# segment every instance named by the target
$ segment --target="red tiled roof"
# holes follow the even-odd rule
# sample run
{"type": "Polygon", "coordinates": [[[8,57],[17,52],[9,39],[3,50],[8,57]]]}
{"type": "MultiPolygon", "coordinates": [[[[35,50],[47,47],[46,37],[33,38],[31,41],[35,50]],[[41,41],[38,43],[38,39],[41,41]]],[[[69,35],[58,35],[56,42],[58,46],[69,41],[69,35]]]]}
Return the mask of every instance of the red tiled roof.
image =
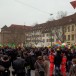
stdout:
{"type": "Polygon", "coordinates": [[[21,25],[13,24],[8,28],[13,29],[11,28],[20,29],[27,30],[32,28],[32,26],[21,25]]]}
{"type": "MultiPolygon", "coordinates": [[[[46,29],[50,29],[52,27],[60,26],[64,26],[74,23],[76,23],[76,12],[75,14],[68,16],[62,18],[57,20],[51,21],[47,21],[46,23],[42,24],[43,30],[44,32],[46,29]]],[[[41,24],[40,23],[40,25],[41,25],[41,24]]],[[[39,26],[39,25],[38,24],[38,26],[39,26]]],[[[35,28],[36,28],[36,27],[35,26],[35,28]]]]}
{"type": "Polygon", "coordinates": [[[65,25],[73,23],[76,23],[76,12],[75,14],[68,16],[62,18],[57,20],[47,22],[49,23],[50,22],[51,27],[52,25],[54,26],[61,25],[59,26],[64,25],[65,25]]]}
{"type": "Polygon", "coordinates": [[[22,30],[27,30],[27,32],[29,28],[29,31],[38,30],[43,30],[51,28],[53,25],[53,27],[58,26],[64,26],[72,23],[76,23],[76,12],[75,14],[61,18],[61,19],[50,21],[45,22],[47,23],[37,24],[35,26],[31,26],[21,25],[13,24],[9,27],[5,28],[8,30],[14,29],[12,28],[19,30],[17,29],[22,30]]]}

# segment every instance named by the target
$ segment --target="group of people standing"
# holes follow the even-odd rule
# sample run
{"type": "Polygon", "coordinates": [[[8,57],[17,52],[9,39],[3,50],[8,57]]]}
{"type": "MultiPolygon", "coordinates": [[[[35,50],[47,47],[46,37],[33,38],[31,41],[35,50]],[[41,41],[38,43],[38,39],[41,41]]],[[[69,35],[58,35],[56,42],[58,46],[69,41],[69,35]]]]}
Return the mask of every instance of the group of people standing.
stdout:
{"type": "Polygon", "coordinates": [[[47,54],[45,54],[42,56],[38,56],[38,60],[36,60],[35,65],[36,74],[35,76],[37,76],[37,75],[40,76],[76,76],[76,50],[72,48],[67,48],[66,46],[63,50],[61,47],[57,47],[55,50],[55,48],[51,48],[49,51],[49,52],[48,56],[47,54]]]}
{"type": "Polygon", "coordinates": [[[12,72],[12,76],[31,76],[31,70],[34,70],[35,72],[35,76],[68,76],[66,75],[71,76],[75,76],[76,74],[76,51],[74,49],[70,49],[66,48],[62,49],[61,47],[53,48],[46,48],[48,47],[35,48],[37,47],[33,48],[32,47],[26,48],[28,47],[24,48],[19,48],[21,47],[15,48],[3,47],[1,48],[0,49],[0,76],[10,76],[10,68],[9,70],[10,66],[13,70],[12,72]]]}

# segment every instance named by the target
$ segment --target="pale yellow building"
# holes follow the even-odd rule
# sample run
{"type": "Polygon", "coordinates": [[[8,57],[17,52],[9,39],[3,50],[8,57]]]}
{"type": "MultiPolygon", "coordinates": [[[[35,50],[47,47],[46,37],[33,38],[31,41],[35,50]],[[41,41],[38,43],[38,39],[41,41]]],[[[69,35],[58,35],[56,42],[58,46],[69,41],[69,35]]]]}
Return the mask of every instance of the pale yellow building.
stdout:
{"type": "Polygon", "coordinates": [[[54,42],[57,42],[55,41],[60,40],[63,44],[65,42],[69,45],[76,43],[76,14],[72,14],[74,15],[67,16],[62,18],[58,20],[48,21],[46,23],[40,24],[35,25],[30,31],[28,31],[26,36],[25,43],[29,45],[44,46],[44,47],[47,46],[52,46],[54,42]]]}
{"type": "Polygon", "coordinates": [[[66,39],[65,42],[69,45],[76,43],[76,24],[73,23],[68,25],[64,28],[66,29],[65,32],[66,39]]]}

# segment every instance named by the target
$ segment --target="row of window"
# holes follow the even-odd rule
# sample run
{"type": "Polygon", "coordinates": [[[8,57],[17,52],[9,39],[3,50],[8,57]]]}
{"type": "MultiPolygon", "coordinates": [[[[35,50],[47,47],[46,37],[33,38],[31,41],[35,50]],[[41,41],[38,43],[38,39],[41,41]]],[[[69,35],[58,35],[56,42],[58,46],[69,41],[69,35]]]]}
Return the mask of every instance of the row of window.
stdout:
{"type": "Polygon", "coordinates": [[[66,27],[65,28],[65,32],[75,31],[74,30],[75,28],[73,24],[70,28],[70,26],[66,27]]]}
{"type": "Polygon", "coordinates": [[[75,35],[73,34],[71,35],[69,35],[65,37],[67,41],[68,40],[74,40],[75,39],[75,35]]]}
{"type": "MultiPolygon", "coordinates": [[[[75,35],[73,34],[71,35],[69,35],[65,36],[65,40],[71,41],[69,40],[75,40],[75,35]]],[[[43,39],[42,41],[40,40],[32,40],[32,42],[38,41],[36,42],[41,42],[45,43],[45,41],[48,42],[54,42],[54,39],[45,39],[47,40],[43,39]]]]}
{"type": "Polygon", "coordinates": [[[27,40],[28,43],[29,41],[32,42],[41,42],[45,43],[45,41],[48,42],[54,42],[54,39],[45,39],[41,40],[27,40]]]}
{"type": "Polygon", "coordinates": [[[43,39],[42,42],[45,43],[45,41],[48,42],[54,42],[54,39],[43,39]]]}
{"type": "MultiPolygon", "coordinates": [[[[36,34],[34,35],[28,35],[27,38],[34,37],[45,37],[45,34],[38,35],[36,34]]],[[[46,33],[46,36],[50,36],[49,32],[47,35],[46,33]]]]}

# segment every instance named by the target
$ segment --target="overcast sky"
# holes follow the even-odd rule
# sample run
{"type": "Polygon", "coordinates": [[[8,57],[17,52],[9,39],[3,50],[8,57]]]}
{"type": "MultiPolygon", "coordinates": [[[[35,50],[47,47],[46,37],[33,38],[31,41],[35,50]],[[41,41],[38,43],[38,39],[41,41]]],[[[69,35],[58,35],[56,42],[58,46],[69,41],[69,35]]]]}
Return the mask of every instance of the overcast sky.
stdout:
{"type": "Polygon", "coordinates": [[[68,15],[72,14],[76,12],[76,9],[73,9],[73,8],[70,3],[71,1],[75,1],[73,0],[0,0],[0,28],[1,28],[5,25],[10,26],[12,24],[17,24],[24,25],[24,24],[29,26],[34,24],[37,23],[43,23],[47,21],[47,20],[51,18],[55,18],[58,12],[58,11],[62,11],[64,12],[66,11],[68,15]],[[53,14],[52,16],[49,14],[53,14]]]}

